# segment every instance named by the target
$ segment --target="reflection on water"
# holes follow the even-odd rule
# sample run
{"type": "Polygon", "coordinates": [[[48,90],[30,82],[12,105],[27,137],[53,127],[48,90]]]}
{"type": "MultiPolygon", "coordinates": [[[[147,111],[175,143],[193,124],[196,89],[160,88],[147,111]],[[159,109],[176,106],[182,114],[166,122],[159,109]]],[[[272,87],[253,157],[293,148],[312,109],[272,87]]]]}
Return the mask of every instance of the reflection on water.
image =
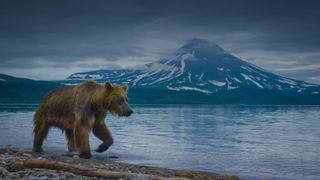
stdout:
{"type": "MultiPolygon", "coordinates": [[[[109,116],[105,119],[113,134],[115,142],[108,152],[103,154],[93,154],[97,157],[118,156],[117,161],[156,166],[201,170],[222,173],[232,173],[252,179],[265,177],[279,179],[320,179],[320,106],[227,106],[183,105],[136,105],[132,107],[135,113],[129,118],[117,118],[109,116]]],[[[0,129],[1,133],[0,140],[0,145],[11,144],[15,147],[31,150],[32,142],[32,119],[37,105],[0,105],[0,129]]],[[[66,142],[61,131],[53,128],[44,144],[44,151],[52,153],[66,153],[66,142]]],[[[92,149],[96,148],[101,142],[92,135],[90,139],[92,149]]]]}

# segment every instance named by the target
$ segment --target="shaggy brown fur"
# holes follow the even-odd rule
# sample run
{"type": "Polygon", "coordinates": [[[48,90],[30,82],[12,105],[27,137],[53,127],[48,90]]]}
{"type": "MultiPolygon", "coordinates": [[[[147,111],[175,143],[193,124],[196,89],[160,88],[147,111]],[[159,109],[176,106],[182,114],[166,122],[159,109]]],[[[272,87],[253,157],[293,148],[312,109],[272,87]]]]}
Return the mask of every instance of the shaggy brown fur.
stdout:
{"type": "Polygon", "coordinates": [[[82,84],[73,86],[63,86],[53,90],[46,95],[42,101],[34,117],[34,137],[33,152],[42,152],[42,144],[47,135],[50,128],[53,127],[57,127],[65,131],[66,136],[68,143],[68,147],[69,151],[77,151],[80,157],[85,158],[91,158],[91,152],[89,142],[89,134],[91,129],[95,136],[99,138],[103,143],[97,148],[96,152],[104,152],[112,145],[113,141],[111,134],[104,121],[107,112],[111,112],[113,115],[122,116],[129,116],[133,113],[128,104],[127,90],[128,91],[127,86],[116,86],[106,82],[104,86],[100,85],[93,81],[88,81],[82,84]]]}

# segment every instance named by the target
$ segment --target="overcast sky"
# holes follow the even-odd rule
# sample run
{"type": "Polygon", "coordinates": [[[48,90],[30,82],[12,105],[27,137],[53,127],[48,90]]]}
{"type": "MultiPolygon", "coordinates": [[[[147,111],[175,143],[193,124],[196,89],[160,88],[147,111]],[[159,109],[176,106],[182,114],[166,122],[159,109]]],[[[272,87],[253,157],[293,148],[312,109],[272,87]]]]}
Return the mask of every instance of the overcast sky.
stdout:
{"type": "Polygon", "coordinates": [[[86,1],[74,0],[49,0],[29,1],[0,0],[0,73],[35,79],[63,79],[75,72],[108,68],[123,68],[154,61],[171,53],[192,38],[204,38],[214,42],[229,52],[238,57],[278,74],[297,79],[320,84],[320,1],[268,0],[264,1],[260,0],[209,1],[197,0],[192,1],[182,0],[136,1],[132,0],[124,1],[91,0],[86,1]]]}

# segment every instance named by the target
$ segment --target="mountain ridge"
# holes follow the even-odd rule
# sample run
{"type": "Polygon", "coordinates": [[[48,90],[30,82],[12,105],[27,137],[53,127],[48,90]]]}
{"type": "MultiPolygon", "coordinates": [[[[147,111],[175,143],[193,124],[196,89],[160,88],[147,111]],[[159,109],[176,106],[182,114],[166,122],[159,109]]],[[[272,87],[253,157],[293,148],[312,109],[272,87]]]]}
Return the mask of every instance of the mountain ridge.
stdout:
{"type": "Polygon", "coordinates": [[[46,81],[38,81],[25,78],[20,78],[7,75],[4,74],[0,74],[0,103],[38,103],[47,92],[57,87],[62,85],[62,84],[54,82],[46,81]]]}
{"type": "MultiPolygon", "coordinates": [[[[130,88],[129,93],[130,104],[225,104],[223,105],[232,104],[242,104],[261,105],[265,104],[282,105],[320,105],[320,95],[311,95],[297,96],[290,94],[285,94],[269,90],[241,89],[237,89],[233,91],[228,91],[209,95],[196,91],[177,91],[165,89],[139,88],[130,88]]],[[[24,78],[19,78],[6,75],[0,74],[0,103],[39,103],[43,96],[48,92],[56,87],[60,86],[63,84],[47,81],[36,81],[24,78]]]]}

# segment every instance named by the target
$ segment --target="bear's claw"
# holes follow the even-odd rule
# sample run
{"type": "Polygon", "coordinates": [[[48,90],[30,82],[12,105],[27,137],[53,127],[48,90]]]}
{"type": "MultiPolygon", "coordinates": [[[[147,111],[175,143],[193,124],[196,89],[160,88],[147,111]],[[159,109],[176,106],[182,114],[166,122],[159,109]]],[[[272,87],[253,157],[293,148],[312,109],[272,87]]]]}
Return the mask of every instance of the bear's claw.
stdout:
{"type": "Polygon", "coordinates": [[[78,155],[80,156],[78,157],[87,159],[91,158],[91,153],[82,153],[78,155]]]}
{"type": "Polygon", "coordinates": [[[33,147],[32,151],[38,153],[42,153],[43,151],[44,150],[40,147],[33,147]]]}
{"type": "Polygon", "coordinates": [[[109,146],[104,143],[103,143],[100,145],[99,146],[95,151],[99,153],[101,153],[107,150],[109,146]]]}

